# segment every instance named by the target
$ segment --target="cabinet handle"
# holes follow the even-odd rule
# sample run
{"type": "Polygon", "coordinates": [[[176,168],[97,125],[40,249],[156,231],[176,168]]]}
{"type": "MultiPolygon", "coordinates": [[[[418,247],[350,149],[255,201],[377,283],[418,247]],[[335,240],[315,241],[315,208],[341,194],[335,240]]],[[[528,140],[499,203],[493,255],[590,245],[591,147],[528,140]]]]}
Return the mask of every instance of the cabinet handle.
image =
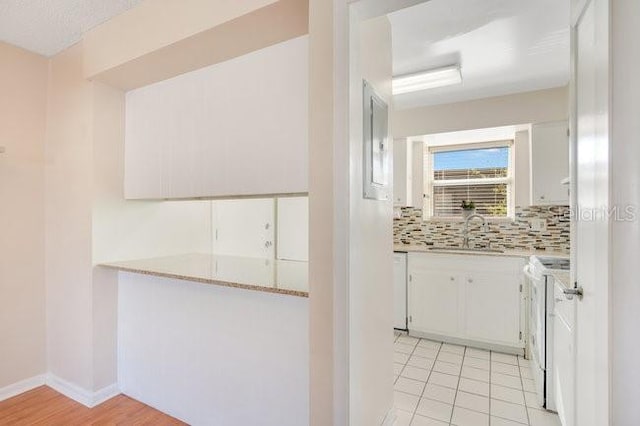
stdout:
{"type": "Polygon", "coordinates": [[[468,280],[468,283],[473,283],[473,279],[472,278],[468,278],[467,282],[468,280]]]}
{"type": "Polygon", "coordinates": [[[455,279],[456,278],[452,276],[451,278],[450,276],[450,281],[454,281],[455,279]]]}

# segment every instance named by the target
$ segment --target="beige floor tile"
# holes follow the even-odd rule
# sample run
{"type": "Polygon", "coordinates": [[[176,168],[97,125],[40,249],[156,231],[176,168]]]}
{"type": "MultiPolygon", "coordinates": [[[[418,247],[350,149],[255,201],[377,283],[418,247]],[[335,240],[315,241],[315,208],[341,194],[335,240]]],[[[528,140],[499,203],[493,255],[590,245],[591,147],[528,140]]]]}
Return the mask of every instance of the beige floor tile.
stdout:
{"type": "Polygon", "coordinates": [[[489,370],[480,369],[472,367],[467,366],[463,365],[461,372],[461,376],[467,378],[480,381],[489,382],[489,370]]]}
{"type": "Polygon", "coordinates": [[[413,419],[411,426],[448,426],[450,422],[445,422],[426,417],[422,416],[416,414],[413,419]]]}
{"type": "Polygon", "coordinates": [[[429,378],[428,383],[435,384],[455,389],[457,389],[459,378],[458,376],[454,376],[437,372],[432,372],[429,378]]]}
{"type": "Polygon", "coordinates": [[[455,389],[433,384],[428,383],[425,388],[422,397],[431,399],[435,400],[449,404],[453,404],[456,395],[456,391],[455,389]]]}
{"type": "Polygon", "coordinates": [[[523,405],[525,404],[524,393],[522,390],[507,387],[493,384],[491,386],[491,398],[499,399],[500,400],[518,404],[523,405]]]}
{"type": "Polygon", "coordinates": [[[430,372],[429,370],[424,369],[416,367],[409,366],[407,365],[402,371],[400,375],[404,377],[425,382],[426,382],[429,376],[430,372]]]}
{"type": "Polygon", "coordinates": [[[489,426],[489,415],[470,410],[458,406],[454,407],[451,424],[457,426],[489,426]]]}
{"type": "Polygon", "coordinates": [[[488,414],[489,412],[489,398],[484,396],[458,391],[456,397],[454,405],[457,406],[468,409],[488,414]]]}
{"type": "Polygon", "coordinates": [[[457,364],[453,364],[437,360],[436,361],[433,367],[433,371],[435,371],[447,374],[454,375],[460,375],[461,365],[457,364]]]}
{"type": "Polygon", "coordinates": [[[403,377],[399,377],[396,382],[394,386],[394,390],[418,396],[421,396],[425,386],[425,382],[417,381],[419,380],[414,380],[403,377]]]}
{"type": "Polygon", "coordinates": [[[489,383],[470,379],[463,377],[461,377],[458,388],[461,392],[462,391],[475,394],[485,396],[489,396],[489,390],[490,388],[489,383]]]}
{"type": "Polygon", "coordinates": [[[403,392],[394,391],[394,407],[400,410],[409,412],[413,412],[418,404],[419,398],[418,396],[407,394],[403,392]]]}
{"type": "Polygon", "coordinates": [[[528,423],[528,419],[527,412],[525,406],[502,401],[494,399],[492,398],[490,408],[490,415],[503,418],[526,424],[528,423]]]}
{"type": "Polygon", "coordinates": [[[416,410],[416,414],[442,421],[448,422],[450,420],[452,411],[452,405],[429,399],[423,397],[420,401],[416,410]]]}
{"type": "Polygon", "coordinates": [[[518,389],[522,389],[522,383],[520,378],[514,376],[493,372],[491,374],[491,383],[513,388],[518,389]]]}

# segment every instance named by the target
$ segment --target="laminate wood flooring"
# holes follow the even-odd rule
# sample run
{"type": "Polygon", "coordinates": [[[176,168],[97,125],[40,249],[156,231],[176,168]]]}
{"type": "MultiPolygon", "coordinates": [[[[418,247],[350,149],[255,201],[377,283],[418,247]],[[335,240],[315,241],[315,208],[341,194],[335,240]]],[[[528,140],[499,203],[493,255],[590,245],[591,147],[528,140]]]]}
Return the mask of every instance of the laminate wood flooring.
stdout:
{"type": "Polygon", "coordinates": [[[117,425],[146,425],[163,426],[184,425],[186,424],[136,400],[123,395],[119,395],[93,408],[88,408],[46,386],[42,386],[0,402],[0,425],[51,426],[117,425]]]}

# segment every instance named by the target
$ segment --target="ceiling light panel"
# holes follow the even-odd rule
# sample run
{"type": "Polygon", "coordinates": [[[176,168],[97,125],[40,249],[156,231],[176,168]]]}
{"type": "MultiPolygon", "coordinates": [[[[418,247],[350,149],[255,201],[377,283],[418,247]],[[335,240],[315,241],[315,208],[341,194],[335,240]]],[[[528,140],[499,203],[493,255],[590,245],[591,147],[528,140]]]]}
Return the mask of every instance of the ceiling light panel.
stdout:
{"type": "Polygon", "coordinates": [[[462,82],[461,70],[459,64],[412,74],[395,77],[393,79],[393,94],[395,95],[414,92],[452,85],[461,84],[462,82]]]}

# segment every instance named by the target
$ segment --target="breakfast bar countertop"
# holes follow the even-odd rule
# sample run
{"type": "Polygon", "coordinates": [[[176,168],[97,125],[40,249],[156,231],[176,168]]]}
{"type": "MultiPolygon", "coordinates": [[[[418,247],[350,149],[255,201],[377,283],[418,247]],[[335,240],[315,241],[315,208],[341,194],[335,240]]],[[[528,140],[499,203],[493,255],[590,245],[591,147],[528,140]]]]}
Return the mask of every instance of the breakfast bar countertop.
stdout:
{"type": "Polygon", "coordinates": [[[125,272],[142,274],[228,287],[302,297],[308,297],[308,262],[205,254],[186,254],[172,256],[102,263],[99,266],[125,272]]]}
{"type": "Polygon", "coordinates": [[[396,252],[406,252],[433,253],[459,255],[489,256],[508,257],[518,257],[527,258],[533,255],[544,256],[549,256],[566,258],[570,257],[568,253],[539,250],[503,249],[499,251],[481,250],[483,249],[472,250],[454,247],[443,247],[429,246],[422,244],[394,244],[393,250],[396,252]]]}

